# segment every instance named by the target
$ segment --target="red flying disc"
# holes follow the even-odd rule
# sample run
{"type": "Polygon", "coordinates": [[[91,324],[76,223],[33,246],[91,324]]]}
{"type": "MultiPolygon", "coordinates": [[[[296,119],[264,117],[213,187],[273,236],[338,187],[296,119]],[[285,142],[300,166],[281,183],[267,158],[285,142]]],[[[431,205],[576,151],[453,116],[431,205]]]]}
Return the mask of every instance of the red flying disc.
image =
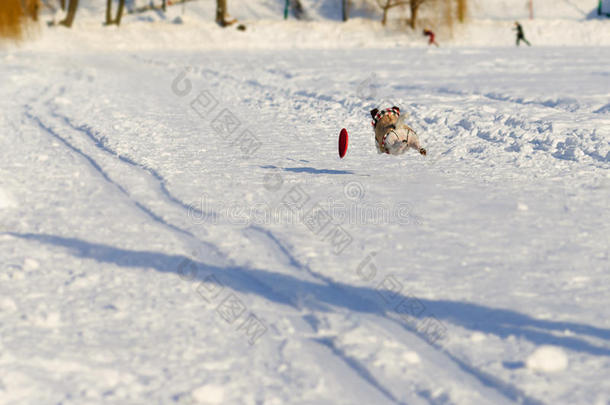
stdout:
{"type": "Polygon", "coordinates": [[[347,131],[344,127],[340,132],[339,138],[338,149],[339,154],[340,158],[343,158],[346,154],[348,146],[348,135],[347,131]]]}

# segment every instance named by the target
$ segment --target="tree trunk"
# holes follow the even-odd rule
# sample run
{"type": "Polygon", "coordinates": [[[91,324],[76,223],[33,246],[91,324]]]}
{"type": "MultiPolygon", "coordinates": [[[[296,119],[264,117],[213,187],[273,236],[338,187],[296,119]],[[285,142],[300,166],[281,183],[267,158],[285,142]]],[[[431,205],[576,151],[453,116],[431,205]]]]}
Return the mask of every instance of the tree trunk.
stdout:
{"type": "Polygon", "coordinates": [[[410,25],[412,29],[415,29],[416,27],[416,22],[419,5],[413,0],[412,1],[410,5],[411,14],[411,18],[410,25]]]}
{"type": "Polygon", "coordinates": [[[125,4],[125,0],[119,0],[119,3],[116,15],[113,19],[112,12],[112,0],[107,0],[106,17],[106,25],[117,24],[115,25],[120,25],[121,20],[125,4]]]}
{"type": "Polygon", "coordinates": [[[121,20],[125,3],[125,0],[119,0],[119,4],[115,21],[115,23],[118,25],[116,26],[120,25],[121,20]]]}
{"type": "Polygon", "coordinates": [[[350,0],[342,0],[342,18],[344,22],[348,21],[349,17],[350,0]]]}
{"type": "Polygon", "coordinates": [[[226,22],[227,8],[227,1],[225,0],[217,0],[216,17],[216,22],[222,26],[225,26],[226,22]]]}
{"type": "Polygon", "coordinates": [[[167,1],[166,0],[162,0],[162,8],[163,12],[166,12],[166,5],[167,1]]]}
{"type": "Polygon", "coordinates": [[[237,19],[231,18],[229,15],[227,5],[227,0],[217,0],[216,18],[216,22],[222,27],[226,27],[231,25],[237,22],[237,19]]]}
{"type": "Polygon", "coordinates": [[[69,28],[72,24],[75,17],[76,12],[78,5],[78,0],[69,0],[68,11],[65,19],[58,24],[60,24],[65,26],[69,28]]]}
{"type": "Polygon", "coordinates": [[[458,5],[457,6],[457,14],[458,20],[462,23],[464,22],[466,18],[467,8],[467,0],[457,0],[458,5]]]}
{"type": "Polygon", "coordinates": [[[107,0],[106,15],[106,25],[108,25],[112,24],[112,0],[107,0]]]}
{"type": "Polygon", "coordinates": [[[62,10],[65,11],[65,0],[60,0],[60,5],[62,10]]]}
{"type": "Polygon", "coordinates": [[[382,25],[384,25],[385,26],[387,21],[387,17],[389,9],[389,1],[383,9],[382,21],[382,25]]]}

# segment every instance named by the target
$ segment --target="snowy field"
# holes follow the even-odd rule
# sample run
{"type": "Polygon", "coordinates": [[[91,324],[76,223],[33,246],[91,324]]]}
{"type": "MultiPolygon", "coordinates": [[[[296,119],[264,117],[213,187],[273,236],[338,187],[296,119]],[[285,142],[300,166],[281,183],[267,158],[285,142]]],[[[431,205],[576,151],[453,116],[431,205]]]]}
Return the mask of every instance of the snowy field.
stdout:
{"type": "Polygon", "coordinates": [[[0,66],[0,258],[0,402],[4,404],[165,404],[169,403],[268,404],[610,404],[609,213],[610,49],[536,47],[326,51],[322,50],[167,52],[44,52],[27,50],[4,52],[0,66]],[[368,110],[398,104],[429,150],[426,159],[414,153],[398,157],[376,154],[368,110]],[[343,161],[337,157],[337,134],[343,126],[350,132],[350,150],[343,161]]]}
{"type": "Polygon", "coordinates": [[[40,27],[35,38],[17,45],[0,44],[0,404],[567,404],[610,405],[610,21],[590,18],[598,0],[535,0],[535,20],[527,20],[527,1],[499,0],[471,1],[470,24],[437,31],[441,49],[427,48],[420,33],[373,21],[358,0],[350,23],[339,24],[338,2],[303,0],[310,21],[281,21],[282,1],[229,0],[231,13],[247,25],[246,33],[215,26],[213,0],[172,7],[167,12],[126,15],[122,27],[102,27],[104,1],[82,0],[74,29],[40,27]],[[429,152],[426,158],[414,152],[398,157],[376,154],[369,110],[399,105],[429,152]],[[533,47],[514,48],[513,19],[520,19],[533,47]],[[350,149],[342,161],[337,155],[337,136],[343,126],[350,132],[350,149]]]}

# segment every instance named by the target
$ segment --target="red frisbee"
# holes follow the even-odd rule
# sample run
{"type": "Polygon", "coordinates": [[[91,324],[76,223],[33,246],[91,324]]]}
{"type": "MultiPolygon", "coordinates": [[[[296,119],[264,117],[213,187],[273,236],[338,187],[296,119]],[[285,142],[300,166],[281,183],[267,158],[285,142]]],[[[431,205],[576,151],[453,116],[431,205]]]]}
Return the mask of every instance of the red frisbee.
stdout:
{"type": "Polygon", "coordinates": [[[339,138],[338,149],[339,154],[340,158],[343,158],[346,154],[348,146],[348,135],[347,131],[344,127],[340,132],[339,138]]]}

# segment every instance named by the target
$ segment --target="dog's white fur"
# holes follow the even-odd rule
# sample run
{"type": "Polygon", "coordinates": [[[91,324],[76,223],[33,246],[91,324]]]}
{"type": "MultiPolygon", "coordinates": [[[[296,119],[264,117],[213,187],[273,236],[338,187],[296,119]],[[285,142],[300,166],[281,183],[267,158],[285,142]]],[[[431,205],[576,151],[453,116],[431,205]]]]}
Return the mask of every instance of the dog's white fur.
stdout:
{"type": "MultiPolygon", "coordinates": [[[[400,155],[405,153],[410,148],[411,148],[419,152],[422,148],[418,137],[414,130],[407,125],[404,121],[406,117],[405,115],[400,115],[395,124],[396,129],[389,128],[386,133],[384,146],[391,155],[400,155]]],[[[378,153],[386,153],[381,147],[377,144],[378,153]]]]}
{"type": "MultiPolygon", "coordinates": [[[[406,114],[400,115],[398,107],[392,107],[392,109],[385,109],[386,112],[381,115],[375,123],[374,129],[375,133],[376,146],[379,154],[388,153],[392,155],[399,155],[403,154],[409,149],[414,149],[423,155],[426,155],[426,150],[421,147],[419,139],[414,130],[405,123],[406,114]]],[[[375,109],[370,112],[374,120],[379,111],[378,109],[375,109]]]]}

